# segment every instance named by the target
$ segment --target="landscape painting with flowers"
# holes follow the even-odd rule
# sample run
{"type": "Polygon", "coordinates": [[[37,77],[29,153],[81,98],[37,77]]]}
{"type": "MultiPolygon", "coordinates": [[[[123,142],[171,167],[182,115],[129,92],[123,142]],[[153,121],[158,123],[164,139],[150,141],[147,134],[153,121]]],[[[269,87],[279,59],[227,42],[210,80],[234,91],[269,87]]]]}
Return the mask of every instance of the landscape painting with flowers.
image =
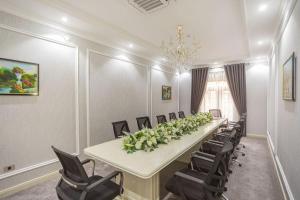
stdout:
{"type": "Polygon", "coordinates": [[[0,58],[0,95],[39,95],[39,64],[31,63],[0,58]]]}

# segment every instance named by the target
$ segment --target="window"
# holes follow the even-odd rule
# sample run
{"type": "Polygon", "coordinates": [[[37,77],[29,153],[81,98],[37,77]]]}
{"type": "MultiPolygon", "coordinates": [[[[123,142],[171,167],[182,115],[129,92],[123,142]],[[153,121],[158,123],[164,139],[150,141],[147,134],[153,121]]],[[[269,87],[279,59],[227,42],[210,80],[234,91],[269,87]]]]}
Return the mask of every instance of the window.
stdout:
{"type": "Polygon", "coordinates": [[[206,91],[203,98],[200,108],[201,113],[202,112],[208,112],[210,108],[211,109],[220,109],[222,113],[222,116],[227,118],[230,120],[236,120],[238,115],[231,95],[230,90],[228,86],[225,73],[223,68],[222,68],[211,69],[208,75],[208,79],[206,91]]]}

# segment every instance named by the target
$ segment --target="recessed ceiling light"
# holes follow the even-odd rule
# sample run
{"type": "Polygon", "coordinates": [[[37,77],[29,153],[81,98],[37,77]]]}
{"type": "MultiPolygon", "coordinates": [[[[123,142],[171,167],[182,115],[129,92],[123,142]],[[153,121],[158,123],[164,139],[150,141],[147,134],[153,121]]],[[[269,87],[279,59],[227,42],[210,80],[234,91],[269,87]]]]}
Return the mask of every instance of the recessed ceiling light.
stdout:
{"type": "Polygon", "coordinates": [[[161,69],[161,66],[157,64],[156,64],[152,67],[155,69],[161,69]]]}
{"type": "Polygon", "coordinates": [[[70,36],[67,35],[63,37],[66,39],[64,40],[69,41],[70,40],[70,36]]]}
{"type": "Polygon", "coordinates": [[[68,22],[68,18],[67,17],[63,17],[61,18],[62,22],[66,22],[64,23],[68,22]]]}
{"type": "Polygon", "coordinates": [[[260,12],[265,11],[267,9],[268,5],[266,4],[261,4],[258,9],[260,12]]]}
{"type": "Polygon", "coordinates": [[[122,54],[115,57],[119,58],[118,59],[127,61],[131,60],[125,55],[122,54]]]}
{"type": "Polygon", "coordinates": [[[166,62],[168,60],[165,58],[161,58],[162,61],[166,62]]]}
{"type": "Polygon", "coordinates": [[[129,48],[133,48],[134,45],[131,43],[127,46],[129,46],[129,48]]]}
{"type": "Polygon", "coordinates": [[[217,62],[212,63],[215,65],[216,65],[220,64],[217,62]]]}
{"type": "Polygon", "coordinates": [[[258,41],[257,43],[258,45],[262,45],[263,43],[263,41],[258,41]]]}

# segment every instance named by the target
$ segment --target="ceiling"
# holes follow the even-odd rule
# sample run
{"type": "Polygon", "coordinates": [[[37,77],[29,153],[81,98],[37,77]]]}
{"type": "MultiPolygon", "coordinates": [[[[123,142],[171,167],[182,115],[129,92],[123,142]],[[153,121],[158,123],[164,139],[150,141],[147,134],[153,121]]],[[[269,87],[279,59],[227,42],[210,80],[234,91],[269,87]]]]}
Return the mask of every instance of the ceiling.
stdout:
{"type": "Polygon", "coordinates": [[[164,8],[149,14],[142,13],[130,5],[127,0],[19,0],[0,0],[0,10],[1,10],[49,24],[64,30],[67,30],[90,39],[118,49],[122,49],[133,54],[138,55],[151,60],[161,62],[164,56],[161,50],[160,45],[163,40],[167,41],[171,37],[175,38],[175,30],[177,25],[183,25],[185,32],[194,36],[199,40],[201,47],[196,64],[201,64],[229,62],[267,56],[271,48],[271,44],[279,25],[283,0],[170,0],[168,6],[164,8]],[[62,21],[63,18],[67,19],[67,22],[62,21]]]}

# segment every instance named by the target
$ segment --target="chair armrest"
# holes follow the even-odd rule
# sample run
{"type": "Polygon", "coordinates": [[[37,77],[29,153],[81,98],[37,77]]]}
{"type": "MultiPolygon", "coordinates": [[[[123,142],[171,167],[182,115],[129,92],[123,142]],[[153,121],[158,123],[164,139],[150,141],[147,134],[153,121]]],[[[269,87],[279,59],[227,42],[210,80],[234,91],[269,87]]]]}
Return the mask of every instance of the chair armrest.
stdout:
{"type": "Polygon", "coordinates": [[[197,155],[193,155],[192,158],[194,158],[202,160],[213,163],[215,161],[213,159],[206,157],[197,155]]]}
{"type": "Polygon", "coordinates": [[[59,170],[59,173],[62,175],[61,179],[62,177],[63,181],[72,187],[78,189],[83,189],[88,185],[87,183],[83,183],[77,182],[73,180],[72,180],[65,175],[64,170],[60,169],[62,170],[59,170]]]}
{"type": "Polygon", "coordinates": [[[207,185],[206,184],[203,180],[199,179],[187,174],[183,173],[179,171],[175,172],[175,180],[177,176],[178,177],[194,182],[203,186],[207,185]]]}
{"type": "Polygon", "coordinates": [[[222,150],[222,149],[224,145],[224,144],[217,143],[208,141],[202,144],[202,150],[207,153],[209,153],[215,155],[222,150]]]}
{"type": "Polygon", "coordinates": [[[212,140],[207,141],[210,143],[214,143],[218,145],[222,145],[222,147],[225,143],[221,141],[210,139],[212,140]]]}
{"type": "Polygon", "coordinates": [[[88,163],[92,162],[93,166],[92,167],[92,176],[94,176],[95,166],[95,161],[91,159],[86,159],[80,162],[82,163],[80,164],[84,165],[88,163]]]}
{"type": "Polygon", "coordinates": [[[120,194],[122,193],[123,189],[123,173],[119,171],[115,171],[110,174],[97,181],[86,187],[85,192],[89,192],[94,189],[98,186],[107,182],[110,181],[110,180],[118,175],[120,175],[120,184],[119,182],[120,188],[120,194]]]}

